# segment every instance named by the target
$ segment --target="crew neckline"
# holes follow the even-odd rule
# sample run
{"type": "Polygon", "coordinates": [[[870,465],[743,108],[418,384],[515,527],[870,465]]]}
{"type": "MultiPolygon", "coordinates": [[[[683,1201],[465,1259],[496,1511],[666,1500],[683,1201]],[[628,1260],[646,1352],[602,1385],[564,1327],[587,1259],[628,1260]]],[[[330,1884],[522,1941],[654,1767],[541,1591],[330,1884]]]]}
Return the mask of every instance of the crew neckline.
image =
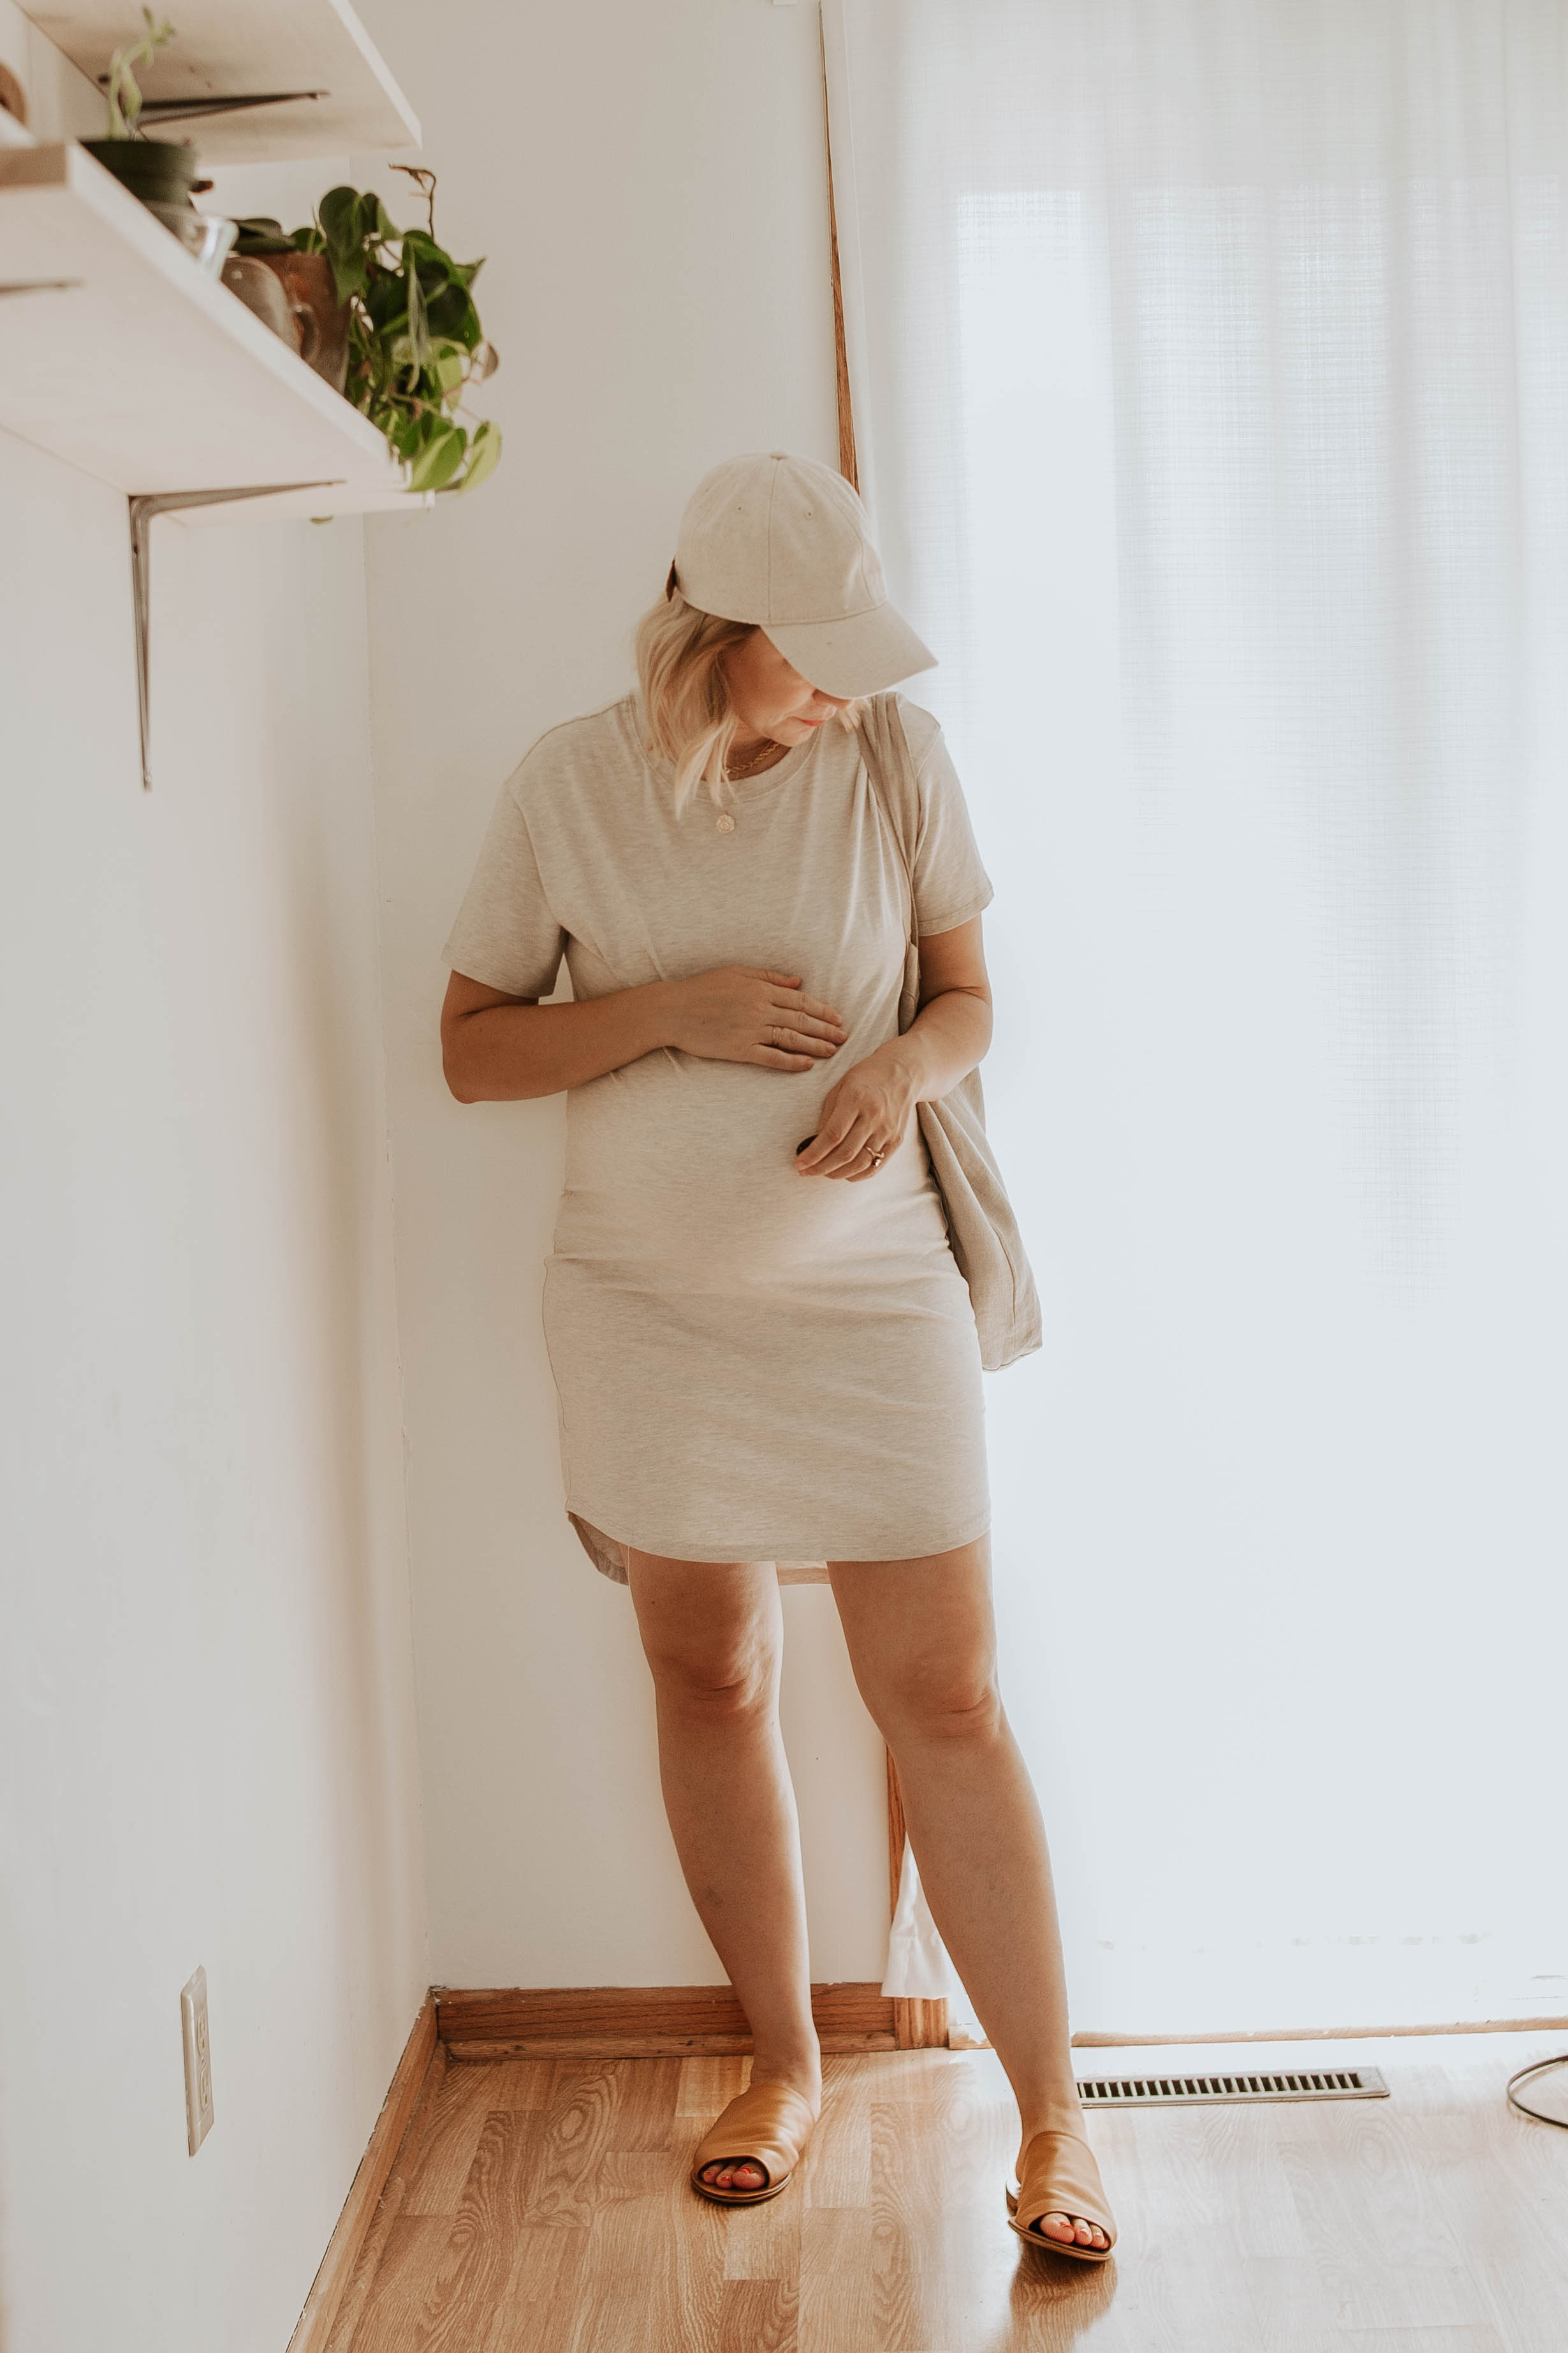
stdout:
{"type": "Polygon", "coordinates": [[[770,789],[784,782],[803,765],[814,749],[821,733],[819,728],[800,744],[786,750],[783,758],[772,766],[752,776],[729,780],[724,789],[731,795],[745,796],[770,789]]]}
{"type": "MultiPolygon", "coordinates": [[[[789,781],[805,767],[831,721],[827,721],[799,744],[789,749],[780,762],[752,777],[730,780],[724,788],[727,801],[739,805],[746,798],[759,797],[789,781]]],[[[639,697],[635,690],[625,697],[621,706],[625,725],[646,768],[660,783],[668,783],[674,775],[670,762],[654,758],[647,745],[641,723],[639,697]]],[[[711,804],[706,785],[700,788],[704,802],[711,804]]]]}

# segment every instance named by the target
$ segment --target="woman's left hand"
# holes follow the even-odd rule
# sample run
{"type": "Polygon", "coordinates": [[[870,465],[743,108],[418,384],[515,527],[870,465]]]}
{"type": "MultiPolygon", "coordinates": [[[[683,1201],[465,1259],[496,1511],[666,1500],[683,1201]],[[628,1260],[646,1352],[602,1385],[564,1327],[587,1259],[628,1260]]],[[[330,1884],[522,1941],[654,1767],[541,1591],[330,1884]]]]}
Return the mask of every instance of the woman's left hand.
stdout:
{"type": "Polygon", "coordinates": [[[857,1181],[874,1176],[905,1139],[917,1100],[915,1075],[894,1047],[883,1047],[847,1071],[829,1092],[823,1105],[816,1135],[796,1155],[795,1168],[804,1176],[822,1176],[857,1181]]]}

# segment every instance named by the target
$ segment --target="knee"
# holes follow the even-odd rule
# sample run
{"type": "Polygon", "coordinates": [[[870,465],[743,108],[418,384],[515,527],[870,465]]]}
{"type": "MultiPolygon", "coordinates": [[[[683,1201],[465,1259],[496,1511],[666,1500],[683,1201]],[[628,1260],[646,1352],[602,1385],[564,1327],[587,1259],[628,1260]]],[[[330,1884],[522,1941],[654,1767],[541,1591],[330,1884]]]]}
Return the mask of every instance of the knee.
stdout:
{"type": "Polygon", "coordinates": [[[891,1746],[900,1740],[964,1744],[988,1741],[995,1736],[1003,1725],[1003,1708],[994,1669],[988,1662],[966,1666],[963,1662],[931,1661],[920,1662],[897,1679],[877,1713],[891,1746]]]}
{"type": "Polygon", "coordinates": [[[754,1644],[712,1651],[649,1653],[649,1661],[660,1708],[695,1723],[718,1726],[741,1724],[769,1713],[773,1704],[777,1680],[775,1661],[764,1648],[754,1644]]]}

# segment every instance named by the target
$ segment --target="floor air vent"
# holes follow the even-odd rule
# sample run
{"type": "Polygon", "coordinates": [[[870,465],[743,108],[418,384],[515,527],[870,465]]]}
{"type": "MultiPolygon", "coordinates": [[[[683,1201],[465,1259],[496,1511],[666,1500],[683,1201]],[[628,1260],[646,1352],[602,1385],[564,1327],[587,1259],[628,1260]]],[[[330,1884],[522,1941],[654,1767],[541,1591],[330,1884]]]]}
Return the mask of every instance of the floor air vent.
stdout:
{"type": "Polygon", "coordinates": [[[1080,2080],[1078,2089],[1087,2108],[1137,2108],[1158,2105],[1245,2102],[1388,2097],[1388,2087],[1383,2074],[1373,2067],[1346,2069],[1149,2077],[1117,2077],[1080,2080]]]}

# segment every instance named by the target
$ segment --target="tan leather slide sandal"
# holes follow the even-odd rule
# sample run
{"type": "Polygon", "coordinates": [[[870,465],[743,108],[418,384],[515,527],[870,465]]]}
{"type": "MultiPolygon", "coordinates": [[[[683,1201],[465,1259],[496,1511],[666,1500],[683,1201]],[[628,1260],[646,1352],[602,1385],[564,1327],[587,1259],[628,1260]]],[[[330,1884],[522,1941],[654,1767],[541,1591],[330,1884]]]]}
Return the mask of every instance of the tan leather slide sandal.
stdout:
{"type": "Polygon", "coordinates": [[[1091,2148],[1080,2134],[1047,2130],[1034,2136],[1025,2151],[1020,2190],[1007,2193],[1009,2227],[1031,2244],[1075,2260],[1095,2263],[1107,2261],[1117,2235],[1091,2148]],[[1043,2215],[1058,2212],[1099,2226],[1110,2243],[1103,2249],[1050,2237],[1037,2227],[1043,2215]]]}
{"type": "Polygon", "coordinates": [[[731,2101],[702,2141],[693,2159],[690,2177],[692,2189],[713,2202],[737,2205],[761,2202],[778,2194],[788,2183],[816,2121],[806,2098],[784,2084],[755,2084],[731,2101]],[[745,2161],[761,2167],[768,2178],[761,2189],[746,2190],[717,2187],[700,2179],[702,2168],[712,2164],[740,2164],[745,2161]]]}

